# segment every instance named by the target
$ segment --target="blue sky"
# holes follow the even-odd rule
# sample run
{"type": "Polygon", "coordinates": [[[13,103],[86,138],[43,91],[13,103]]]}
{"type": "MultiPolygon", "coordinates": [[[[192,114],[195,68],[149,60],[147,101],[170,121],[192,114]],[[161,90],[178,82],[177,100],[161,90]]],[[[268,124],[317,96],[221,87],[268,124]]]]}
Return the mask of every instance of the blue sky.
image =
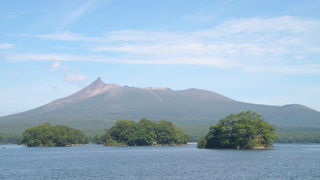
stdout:
{"type": "Polygon", "coordinates": [[[0,116],[23,111],[40,106],[57,98],[66,96],[82,88],[98,77],[102,77],[105,82],[138,87],[168,87],[175,89],[197,88],[211,90],[240,101],[271,105],[302,104],[320,111],[320,1],[314,0],[253,1],[229,0],[163,0],[159,1],[141,0],[86,0],[50,1],[40,0],[28,1],[13,0],[0,2],[0,116]]]}

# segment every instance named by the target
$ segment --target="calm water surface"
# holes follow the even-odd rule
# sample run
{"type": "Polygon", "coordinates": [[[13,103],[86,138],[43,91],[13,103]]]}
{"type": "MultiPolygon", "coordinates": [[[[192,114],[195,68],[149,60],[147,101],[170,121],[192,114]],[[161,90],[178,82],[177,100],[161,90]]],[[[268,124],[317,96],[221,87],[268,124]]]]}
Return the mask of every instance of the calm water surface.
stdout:
{"type": "Polygon", "coordinates": [[[73,147],[49,148],[27,148],[22,146],[10,145],[3,149],[0,148],[0,179],[104,179],[162,179],[211,179],[301,179],[320,179],[320,145],[301,145],[277,144],[270,150],[211,150],[197,149],[195,145],[190,145],[174,147],[107,147],[92,145],[73,147]]]}

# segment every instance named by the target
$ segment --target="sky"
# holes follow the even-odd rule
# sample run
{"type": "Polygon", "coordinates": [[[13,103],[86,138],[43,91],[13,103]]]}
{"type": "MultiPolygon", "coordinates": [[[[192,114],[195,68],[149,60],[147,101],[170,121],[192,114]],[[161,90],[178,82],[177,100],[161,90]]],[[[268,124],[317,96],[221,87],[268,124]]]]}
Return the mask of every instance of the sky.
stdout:
{"type": "Polygon", "coordinates": [[[136,87],[168,87],[175,90],[194,88],[204,89],[216,92],[239,101],[272,105],[301,104],[320,111],[320,0],[271,0],[267,1],[253,0],[165,0],[158,1],[142,0],[54,0],[35,0],[29,1],[11,0],[1,2],[0,9],[0,116],[25,111],[45,104],[51,101],[71,94],[86,86],[100,76],[105,82],[136,87]]]}

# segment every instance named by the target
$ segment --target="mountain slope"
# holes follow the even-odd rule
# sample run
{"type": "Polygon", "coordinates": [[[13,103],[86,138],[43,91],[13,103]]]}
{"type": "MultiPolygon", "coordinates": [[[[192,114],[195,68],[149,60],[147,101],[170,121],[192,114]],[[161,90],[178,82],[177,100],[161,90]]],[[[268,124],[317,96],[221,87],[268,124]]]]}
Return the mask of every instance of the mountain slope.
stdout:
{"type": "Polygon", "coordinates": [[[255,111],[262,114],[266,120],[277,126],[296,127],[320,127],[320,112],[311,109],[301,105],[295,105],[275,106],[261,105],[239,102],[216,93],[198,89],[191,89],[175,91],[167,88],[140,88],[107,84],[99,78],[88,86],[74,94],[64,98],[59,99],[38,108],[25,112],[8,116],[0,117],[0,133],[3,127],[11,128],[19,124],[24,128],[38,123],[45,122],[68,124],[79,127],[88,131],[92,131],[96,128],[104,129],[115,120],[120,119],[128,119],[137,120],[146,117],[155,120],[170,120],[182,126],[188,126],[207,125],[215,123],[218,119],[222,118],[231,113],[236,113],[247,110],[255,111]]]}

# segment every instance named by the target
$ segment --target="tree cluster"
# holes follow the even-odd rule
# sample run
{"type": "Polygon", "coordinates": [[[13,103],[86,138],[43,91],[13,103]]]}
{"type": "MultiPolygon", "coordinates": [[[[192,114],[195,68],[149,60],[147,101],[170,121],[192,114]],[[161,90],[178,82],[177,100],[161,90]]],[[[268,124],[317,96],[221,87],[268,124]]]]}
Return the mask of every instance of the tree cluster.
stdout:
{"type": "Polygon", "coordinates": [[[167,145],[182,144],[186,144],[188,139],[187,135],[180,129],[175,127],[171,122],[167,121],[163,121],[157,122],[159,123],[144,118],[138,122],[127,120],[117,120],[114,126],[107,130],[101,137],[100,141],[105,145],[122,145],[135,146],[158,145],[167,145]]]}
{"type": "Polygon", "coordinates": [[[293,127],[287,128],[279,127],[278,129],[277,127],[278,133],[276,134],[280,137],[275,141],[278,143],[320,143],[320,130],[319,128],[307,127],[308,128],[302,127],[293,127]]]}
{"type": "Polygon", "coordinates": [[[52,147],[56,146],[60,147],[75,144],[83,144],[87,143],[87,138],[84,134],[84,133],[77,129],[74,129],[67,126],[59,126],[61,125],[52,126],[47,123],[45,123],[38,126],[27,129],[24,131],[23,136],[22,143],[27,145],[29,147],[52,147]]]}
{"type": "Polygon", "coordinates": [[[224,118],[220,120],[218,124],[211,126],[208,133],[205,137],[200,139],[198,146],[200,148],[221,148],[242,149],[246,149],[265,148],[271,146],[276,138],[275,132],[275,128],[268,123],[264,121],[260,115],[254,112],[247,111],[236,114],[231,114],[224,118]]]}

